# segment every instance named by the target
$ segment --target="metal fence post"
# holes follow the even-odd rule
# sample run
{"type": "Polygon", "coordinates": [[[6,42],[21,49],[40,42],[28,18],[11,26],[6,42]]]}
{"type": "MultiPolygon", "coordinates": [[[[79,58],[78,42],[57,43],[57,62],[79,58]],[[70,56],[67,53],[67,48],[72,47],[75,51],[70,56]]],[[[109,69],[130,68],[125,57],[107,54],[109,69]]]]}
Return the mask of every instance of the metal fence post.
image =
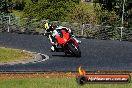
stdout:
{"type": "Polygon", "coordinates": [[[83,23],[81,31],[81,36],[83,36],[84,32],[85,23],[84,25],[83,23]]]}
{"type": "Polygon", "coordinates": [[[11,20],[10,16],[3,16],[8,18],[8,25],[7,32],[10,32],[10,26],[9,28],[11,21],[11,20]]]}
{"type": "Polygon", "coordinates": [[[124,15],[125,11],[124,13],[125,9],[125,4],[126,0],[124,0],[123,3],[122,16],[122,23],[121,32],[121,36],[120,41],[122,41],[122,33],[123,35],[122,31],[124,26],[124,15]]]}
{"type": "Polygon", "coordinates": [[[8,28],[8,32],[10,32],[10,26],[11,20],[9,15],[9,19],[8,28]]]}
{"type": "Polygon", "coordinates": [[[120,41],[122,41],[123,31],[123,27],[121,27],[121,30],[120,33],[121,31],[120,35],[121,33],[120,37],[120,41]]]}

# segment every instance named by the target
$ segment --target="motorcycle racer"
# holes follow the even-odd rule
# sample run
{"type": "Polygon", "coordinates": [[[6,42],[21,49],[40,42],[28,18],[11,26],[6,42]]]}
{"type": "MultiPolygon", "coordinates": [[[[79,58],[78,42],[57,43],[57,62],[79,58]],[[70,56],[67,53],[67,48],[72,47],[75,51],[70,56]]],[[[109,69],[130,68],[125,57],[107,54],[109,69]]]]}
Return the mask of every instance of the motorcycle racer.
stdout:
{"type": "Polygon", "coordinates": [[[51,51],[54,52],[56,49],[58,44],[55,37],[56,35],[60,35],[62,33],[59,31],[64,30],[65,30],[70,33],[71,37],[74,38],[74,39],[77,43],[81,43],[81,41],[76,38],[75,38],[75,34],[74,36],[71,30],[72,29],[66,28],[68,27],[58,26],[51,24],[50,26],[49,24],[49,28],[48,31],[49,29],[51,34],[48,35],[48,37],[52,45],[51,47],[51,51]]]}

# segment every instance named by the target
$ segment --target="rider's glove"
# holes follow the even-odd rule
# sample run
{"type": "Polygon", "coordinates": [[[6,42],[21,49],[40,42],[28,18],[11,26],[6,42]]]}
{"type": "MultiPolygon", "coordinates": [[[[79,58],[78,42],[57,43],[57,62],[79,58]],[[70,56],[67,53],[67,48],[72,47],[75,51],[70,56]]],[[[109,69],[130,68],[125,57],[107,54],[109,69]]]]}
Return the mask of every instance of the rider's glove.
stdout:
{"type": "Polygon", "coordinates": [[[71,33],[71,29],[67,28],[67,30],[70,34],[71,33]]]}
{"type": "Polygon", "coordinates": [[[75,35],[70,35],[73,37],[75,37],[75,35]]]}

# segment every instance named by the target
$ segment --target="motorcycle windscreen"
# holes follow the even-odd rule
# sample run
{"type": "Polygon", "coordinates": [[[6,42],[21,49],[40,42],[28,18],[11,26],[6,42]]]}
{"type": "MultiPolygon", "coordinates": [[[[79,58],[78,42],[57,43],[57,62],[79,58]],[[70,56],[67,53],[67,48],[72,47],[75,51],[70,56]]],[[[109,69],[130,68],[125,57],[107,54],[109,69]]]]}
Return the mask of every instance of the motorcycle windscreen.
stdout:
{"type": "Polygon", "coordinates": [[[64,31],[63,30],[61,35],[56,35],[56,37],[58,44],[64,44],[68,41],[69,37],[70,34],[68,32],[64,31]]]}

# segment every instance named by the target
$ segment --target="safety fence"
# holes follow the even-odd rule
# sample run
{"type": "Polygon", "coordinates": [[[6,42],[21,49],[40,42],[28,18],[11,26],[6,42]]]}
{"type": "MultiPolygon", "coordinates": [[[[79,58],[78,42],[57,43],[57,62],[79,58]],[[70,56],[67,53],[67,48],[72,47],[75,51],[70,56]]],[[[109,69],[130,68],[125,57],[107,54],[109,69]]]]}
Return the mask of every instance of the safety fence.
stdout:
{"type": "MultiPolygon", "coordinates": [[[[63,26],[70,28],[71,28],[71,29],[76,36],[81,37],[96,39],[111,40],[119,40],[132,41],[132,28],[117,27],[109,26],[96,25],[88,24],[71,23],[67,22],[66,22],[53,21],[49,23],[52,23],[63,26]]],[[[0,32],[15,32],[19,33],[36,34],[43,34],[45,33],[44,24],[46,20],[41,20],[26,18],[21,18],[17,17],[10,15],[12,16],[0,16],[0,32]]]]}

